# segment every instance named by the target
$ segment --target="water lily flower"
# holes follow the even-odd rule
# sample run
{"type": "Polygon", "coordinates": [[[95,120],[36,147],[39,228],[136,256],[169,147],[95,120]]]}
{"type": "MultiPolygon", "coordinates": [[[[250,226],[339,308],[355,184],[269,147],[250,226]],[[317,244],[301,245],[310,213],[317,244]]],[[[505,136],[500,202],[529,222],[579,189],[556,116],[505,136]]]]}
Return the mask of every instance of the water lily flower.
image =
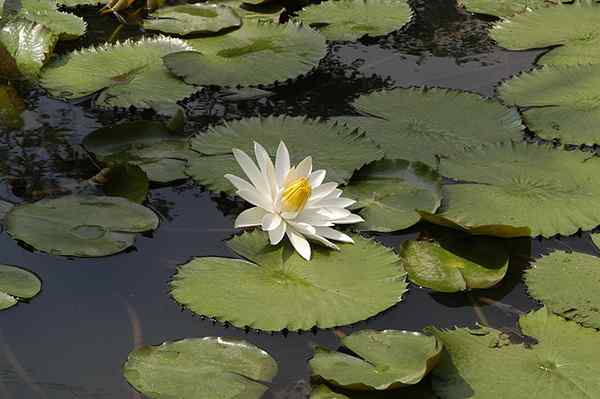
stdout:
{"type": "Polygon", "coordinates": [[[276,246],[286,236],[299,254],[308,261],[311,257],[311,248],[308,240],[319,243],[335,250],[340,249],[330,240],[353,244],[352,238],[332,228],[337,224],[350,224],[364,221],[361,217],[352,213],[346,208],[354,204],[354,200],[341,197],[342,191],[335,182],[324,183],[326,170],[312,170],[312,157],[307,157],[294,167],[290,166],[290,157],[286,145],[281,141],[278,147],[274,164],[264,147],[255,142],[254,147],[257,164],[244,152],[238,149],[233,149],[234,156],[248,178],[249,182],[237,176],[229,174],[224,176],[236,187],[238,196],[255,206],[242,212],[235,221],[235,227],[239,228],[261,226],[262,230],[268,232],[270,243],[276,246]]]}

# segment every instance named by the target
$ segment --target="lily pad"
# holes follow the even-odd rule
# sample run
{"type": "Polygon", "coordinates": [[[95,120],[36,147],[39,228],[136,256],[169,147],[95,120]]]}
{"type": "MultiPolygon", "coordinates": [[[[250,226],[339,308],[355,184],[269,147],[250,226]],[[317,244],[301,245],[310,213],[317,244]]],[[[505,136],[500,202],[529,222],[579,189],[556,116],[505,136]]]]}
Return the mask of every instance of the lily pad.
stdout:
{"type": "Polygon", "coordinates": [[[349,399],[348,396],[332,391],[328,386],[324,385],[320,385],[311,390],[309,399],[349,399]]]}
{"type": "Polygon", "coordinates": [[[462,328],[449,331],[432,330],[448,349],[439,366],[433,370],[433,389],[438,396],[447,399],[462,399],[466,397],[480,399],[517,398],[527,397],[532,393],[539,398],[550,399],[575,399],[600,397],[600,382],[597,371],[600,366],[600,333],[590,329],[586,329],[573,322],[563,320],[544,308],[521,317],[520,325],[524,334],[533,338],[538,342],[531,346],[520,344],[511,344],[509,339],[500,331],[488,328],[473,330],[462,328]]]}
{"type": "Polygon", "coordinates": [[[412,18],[412,10],[406,0],[329,0],[316,5],[311,5],[298,12],[298,16],[304,23],[316,27],[328,40],[341,41],[352,41],[366,35],[373,36],[381,36],[401,28],[412,18]]]}
{"type": "Polygon", "coordinates": [[[503,18],[507,18],[519,14],[525,13],[540,8],[550,7],[563,4],[561,0],[459,0],[459,4],[465,8],[469,12],[492,15],[503,18]]]}
{"type": "Polygon", "coordinates": [[[442,348],[441,343],[434,337],[415,332],[391,330],[378,331],[370,330],[363,330],[342,338],[343,345],[358,356],[355,356],[340,352],[335,352],[322,348],[317,349],[315,356],[310,360],[309,364],[313,374],[321,377],[332,384],[352,389],[364,389],[385,390],[416,384],[421,381],[438,362],[442,348]]]}
{"type": "Polygon", "coordinates": [[[19,129],[23,124],[22,114],[25,110],[25,105],[23,100],[12,86],[6,85],[0,85],[0,127],[6,127],[10,129],[19,129]]]}
{"type": "Polygon", "coordinates": [[[595,233],[597,234],[590,234],[592,241],[597,248],[600,249],[600,233],[595,233]]]}
{"type": "Polygon", "coordinates": [[[500,239],[480,236],[461,236],[449,235],[437,241],[407,241],[402,244],[400,252],[404,267],[408,274],[409,280],[418,285],[440,292],[456,292],[474,289],[480,289],[492,287],[501,281],[506,274],[509,262],[509,254],[504,242],[500,239]]]}
{"type": "Polygon", "coordinates": [[[226,35],[186,40],[194,51],[183,51],[165,56],[164,63],[172,73],[184,79],[186,83],[198,85],[239,86],[269,84],[297,77],[312,70],[326,54],[327,46],[323,36],[310,28],[291,22],[284,24],[247,20],[240,29],[226,35]]]}
{"type": "Polygon", "coordinates": [[[600,102],[595,88],[600,84],[600,64],[598,65],[564,66],[548,67],[518,76],[504,83],[498,90],[500,96],[506,103],[526,107],[523,111],[523,115],[528,127],[540,137],[548,140],[557,139],[564,143],[575,144],[586,144],[591,145],[600,143],[600,102]]]}
{"type": "Polygon", "coordinates": [[[330,123],[299,117],[274,117],[245,119],[210,128],[208,132],[192,137],[191,148],[202,156],[191,157],[187,173],[210,190],[231,193],[236,191],[223,176],[228,173],[240,176],[244,175],[233,156],[232,149],[237,148],[252,153],[254,140],[262,145],[273,157],[281,140],[291,149],[292,163],[298,163],[307,156],[311,156],[319,169],[325,169],[329,180],[341,183],[347,182],[355,171],[366,164],[380,158],[382,154],[370,140],[364,138],[363,134],[352,131],[342,126],[335,126],[330,123]]]}
{"type": "Polygon", "coordinates": [[[248,3],[241,0],[228,0],[224,1],[218,1],[218,4],[226,5],[233,8],[238,15],[245,21],[246,20],[269,21],[275,23],[279,23],[283,12],[286,8],[279,2],[272,2],[264,4],[259,4],[257,5],[248,3]]]}
{"type": "Polygon", "coordinates": [[[106,169],[97,176],[96,175],[95,181],[101,184],[105,193],[110,196],[122,197],[137,203],[143,203],[147,196],[149,189],[149,180],[145,173],[139,166],[126,163],[112,166],[106,169]]]}
{"type": "Polygon", "coordinates": [[[95,6],[103,3],[103,1],[101,0],[58,0],[58,4],[62,5],[69,8],[72,8],[80,6],[95,6]]]}
{"type": "Polygon", "coordinates": [[[476,94],[443,89],[419,89],[399,89],[377,92],[359,97],[353,104],[356,109],[365,116],[352,116],[335,118],[340,122],[365,131],[385,152],[386,158],[419,161],[433,167],[437,166],[437,159],[457,152],[466,147],[484,143],[491,143],[514,139],[521,139],[523,127],[517,110],[507,108],[495,101],[486,99],[476,94]]]}
{"type": "Polygon", "coordinates": [[[354,175],[349,186],[344,189],[345,196],[358,201],[353,207],[366,221],[355,226],[360,230],[384,232],[389,232],[405,229],[417,223],[421,218],[416,209],[425,210],[432,213],[436,212],[441,203],[442,195],[441,177],[424,163],[399,160],[382,159],[364,167],[354,175]]]}
{"type": "Polygon", "coordinates": [[[0,265],[0,311],[11,307],[17,304],[19,299],[29,299],[34,297],[41,291],[41,281],[32,273],[23,269],[14,266],[0,265]]]}
{"type": "Polygon", "coordinates": [[[73,52],[57,60],[44,69],[41,78],[41,84],[54,96],[70,99],[78,99],[99,92],[95,99],[96,106],[104,107],[120,107],[157,108],[169,105],[175,106],[176,102],[191,95],[196,89],[182,82],[171,75],[162,64],[162,57],[171,53],[190,49],[183,40],[160,36],[136,41],[127,41],[73,52]]]}
{"type": "Polygon", "coordinates": [[[149,15],[150,19],[144,20],[143,27],[148,30],[154,30],[181,35],[204,34],[217,33],[227,29],[234,29],[239,28],[242,24],[242,20],[232,8],[224,5],[194,3],[196,4],[185,4],[161,8],[157,10],[149,15]]]}
{"type": "Polygon", "coordinates": [[[316,246],[311,262],[307,262],[297,254],[287,242],[276,246],[270,246],[267,235],[260,231],[254,231],[234,238],[227,243],[236,253],[249,260],[209,257],[196,258],[179,268],[171,284],[173,298],[195,313],[228,322],[240,328],[247,326],[265,331],[294,330],[308,330],[315,326],[325,328],[354,323],[376,315],[399,302],[406,290],[405,275],[398,258],[391,250],[361,236],[354,236],[355,244],[342,244],[340,252],[316,246]],[[365,258],[370,264],[365,268],[365,258]]]}
{"type": "Polygon", "coordinates": [[[173,342],[166,342],[158,346],[144,346],[133,351],[129,356],[123,370],[124,376],[133,387],[151,399],[163,399],[167,398],[190,399],[217,397],[221,399],[259,399],[268,389],[267,383],[271,382],[279,370],[274,359],[265,351],[245,341],[218,337],[208,337],[204,338],[190,338],[173,342]]]}
{"type": "Polygon", "coordinates": [[[54,255],[88,257],[106,256],[120,252],[133,245],[136,233],[153,230],[159,225],[158,217],[149,209],[122,198],[115,197],[77,196],[73,195],[54,199],[46,199],[33,203],[15,206],[8,214],[5,221],[7,231],[14,239],[22,241],[41,251],[54,255]]]}
{"type": "Polygon", "coordinates": [[[586,327],[600,329],[600,294],[598,290],[598,283],[600,279],[600,258],[582,253],[566,253],[559,250],[537,260],[530,269],[526,272],[525,279],[530,295],[536,299],[541,301],[553,312],[565,318],[576,321],[586,327]]]}
{"type": "Polygon", "coordinates": [[[440,173],[445,176],[464,181],[466,183],[446,185],[445,189],[446,199],[440,213],[427,219],[437,224],[442,218],[454,225],[460,225],[475,234],[494,235],[505,237],[536,236],[550,237],[558,234],[568,236],[580,230],[589,230],[600,224],[600,204],[597,199],[600,194],[600,178],[596,170],[600,167],[600,158],[582,152],[554,149],[550,146],[520,143],[504,143],[488,145],[470,149],[450,159],[443,160],[440,165],[440,173]]]}
{"type": "Polygon", "coordinates": [[[151,181],[162,183],[167,183],[177,180],[189,178],[185,173],[188,157],[194,154],[188,148],[188,140],[171,132],[162,122],[136,121],[98,129],[84,138],[82,145],[100,160],[108,164],[124,162],[139,166],[146,174],[151,181]]]}
{"type": "Polygon", "coordinates": [[[576,1],[575,4],[563,7],[554,7],[538,9],[532,12],[522,14],[496,25],[490,34],[493,39],[502,47],[513,50],[523,50],[561,45],[540,58],[537,62],[546,65],[562,65],[595,64],[600,62],[600,36],[597,28],[600,23],[600,7],[592,1],[576,1]],[[552,25],[552,29],[546,28],[552,25]]]}

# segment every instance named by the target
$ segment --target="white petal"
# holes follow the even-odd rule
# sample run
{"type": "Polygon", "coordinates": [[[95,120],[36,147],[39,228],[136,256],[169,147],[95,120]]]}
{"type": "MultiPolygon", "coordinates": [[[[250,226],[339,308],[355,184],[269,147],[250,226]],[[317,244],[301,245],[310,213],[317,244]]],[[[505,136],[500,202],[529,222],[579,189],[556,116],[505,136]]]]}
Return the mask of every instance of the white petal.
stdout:
{"type": "Polygon", "coordinates": [[[346,208],[356,203],[356,201],[348,198],[330,198],[332,199],[327,198],[322,200],[318,202],[318,205],[323,207],[344,208],[346,208]]]}
{"type": "Polygon", "coordinates": [[[326,176],[326,171],[322,169],[312,172],[309,177],[309,181],[310,185],[313,190],[320,186],[323,182],[326,176]]]}
{"type": "Polygon", "coordinates": [[[313,203],[327,196],[336,190],[338,184],[334,182],[329,182],[324,184],[323,184],[316,188],[317,189],[312,190],[312,193],[308,203],[309,204],[313,203]]]}
{"type": "Polygon", "coordinates": [[[282,188],[284,181],[290,170],[290,158],[288,150],[282,140],[278,147],[276,156],[275,173],[276,171],[277,184],[282,188]]]}
{"type": "Polygon", "coordinates": [[[291,228],[288,228],[286,233],[292,245],[297,252],[302,257],[306,260],[309,261],[311,257],[311,250],[309,242],[301,235],[295,231],[291,228]]]}
{"type": "Polygon", "coordinates": [[[266,213],[264,209],[258,207],[254,207],[246,210],[239,214],[235,221],[235,227],[240,228],[256,226],[261,225],[263,217],[266,213]]]}
{"type": "Polygon", "coordinates": [[[317,208],[317,213],[325,217],[329,218],[332,222],[337,223],[338,218],[339,219],[343,219],[352,215],[350,211],[342,208],[319,208],[318,210],[317,208]]]}
{"type": "Polygon", "coordinates": [[[308,178],[309,176],[312,172],[312,157],[309,156],[304,159],[296,166],[295,171],[295,179],[303,177],[308,178]]]}
{"type": "Polygon", "coordinates": [[[251,184],[245,180],[237,176],[229,174],[226,174],[224,177],[238,190],[255,190],[255,187],[251,184]]]}
{"type": "Polygon", "coordinates": [[[271,197],[274,198],[278,191],[278,188],[274,171],[274,167],[272,162],[268,153],[263,146],[256,142],[254,142],[254,146],[255,154],[260,170],[266,186],[269,191],[271,197]]]}
{"type": "Polygon", "coordinates": [[[268,213],[263,217],[262,222],[262,230],[267,231],[271,231],[279,227],[279,226],[282,222],[282,220],[280,216],[276,214],[272,213],[268,213]]]}
{"type": "Polygon", "coordinates": [[[298,223],[306,223],[316,227],[321,226],[332,226],[334,225],[329,218],[318,213],[318,209],[306,209],[298,215],[297,215],[294,221],[298,223]]]}
{"type": "Polygon", "coordinates": [[[290,222],[289,224],[298,232],[301,234],[306,235],[311,235],[316,234],[316,231],[314,227],[306,223],[302,223],[290,222]]]}
{"type": "Polygon", "coordinates": [[[278,227],[273,230],[268,231],[269,238],[272,245],[277,245],[283,238],[285,234],[286,230],[286,222],[281,222],[278,227]]]}
{"type": "Polygon", "coordinates": [[[317,234],[312,234],[314,235],[307,235],[308,238],[313,241],[316,241],[327,247],[335,250],[339,250],[339,247],[330,241],[323,237],[317,234]]]}
{"type": "Polygon", "coordinates": [[[267,193],[267,189],[264,176],[261,174],[259,169],[249,156],[244,152],[238,149],[232,149],[233,153],[236,160],[249,179],[259,192],[267,193]]]}
{"type": "Polygon", "coordinates": [[[349,236],[343,233],[331,228],[327,227],[317,227],[316,232],[317,234],[330,239],[337,241],[348,243],[354,243],[353,239],[349,236]]]}
{"type": "Polygon", "coordinates": [[[254,205],[262,208],[269,212],[273,212],[273,205],[269,198],[263,195],[256,190],[239,190],[236,194],[248,202],[254,205]]]}
{"type": "Polygon", "coordinates": [[[336,224],[351,224],[355,223],[364,222],[364,219],[358,215],[354,214],[352,214],[344,218],[338,219],[332,221],[336,224]]]}

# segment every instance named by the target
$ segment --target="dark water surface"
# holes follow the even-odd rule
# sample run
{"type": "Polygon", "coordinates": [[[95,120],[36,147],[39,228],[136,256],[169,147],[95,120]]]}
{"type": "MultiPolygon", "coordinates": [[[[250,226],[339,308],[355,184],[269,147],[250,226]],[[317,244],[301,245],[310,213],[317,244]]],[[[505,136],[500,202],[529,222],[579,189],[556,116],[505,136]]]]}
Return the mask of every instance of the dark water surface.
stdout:
{"type": "MultiPolygon", "coordinates": [[[[38,274],[43,281],[43,292],[33,301],[0,313],[0,399],[141,398],[125,382],[120,367],[135,344],[158,344],[166,340],[217,335],[245,338],[266,350],[279,362],[280,372],[267,396],[271,398],[305,398],[309,389],[307,361],[315,344],[336,348],[339,342],[333,330],[283,334],[247,332],[197,317],[182,309],[168,296],[168,282],[177,267],[194,256],[233,256],[223,242],[234,233],[232,204],[191,184],[152,189],[150,205],[163,216],[161,226],[154,234],[139,238],[134,250],[111,257],[87,260],[54,257],[26,249],[4,234],[0,234],[0,263],[24,266],[38,274]]],[[[469,90],[491,97],[499,81],[531,67],[540,52],[509,52],[496,47],[486,35],[491,19],[467,15],[454,9],[453,1],[429,0],[426,6],[418,2],[418,13],[413,24],[386,37],[330,46],[330,53],[314,73],[274,89],[273,97],[231,103],[218,98],[216,90],[204,91],[185,104],[189,118],[185,129],[190,135],[218,121],[245,116],[280,114],[331,116],[351,112],[350,102],[360,94],[383,88],[423,85],[469,90]]],[[[26,100],[25,127],[18,131],[0,130],[0,170],[9,177],[0,184],[0,198],[15,202],[30,201],[50,195],[61,195],[77,190],[78,184],[99,171],[78,145],[83,137],[97,128],[119,121],[153,117],[146,113],[109,112],[92,109],[89,103],[69,104],[46,97],[42,92],[19,84],[19,92],[26,100]]],[[[498,288],[466,294],[441,295],[412,285],[403,302],[379,316],[340,330],[347,332],[365,328],[418,330],[429,325],[444,327],[471,325],[482,320],[498,328],[514,329],[518,311],[527,311],[537,306],[527,295],[521,283],[521,271],[527,267],[528,255],[514,260],[509,275],[498,288]]],[[[531,241],[531,258],[555,249],[573,249],[594,254],[595,250],[586,233],[579,237],[531,241]]],[[[111,17],[97,18],[95,9],[82,9],[77,12],[90,17],[90,37],[76,45],[88,45],[109,37],[116,24],[111,17]]],[[[382,243],[394,247],[431,227],[421,224],[402,234],[376,236],[382,243]]],[[[421,398],[419,391],[400,391],[388,397],[421,398]]],[[[121,31],[119,39],[140,34],[134,27],[121,31]]]]}

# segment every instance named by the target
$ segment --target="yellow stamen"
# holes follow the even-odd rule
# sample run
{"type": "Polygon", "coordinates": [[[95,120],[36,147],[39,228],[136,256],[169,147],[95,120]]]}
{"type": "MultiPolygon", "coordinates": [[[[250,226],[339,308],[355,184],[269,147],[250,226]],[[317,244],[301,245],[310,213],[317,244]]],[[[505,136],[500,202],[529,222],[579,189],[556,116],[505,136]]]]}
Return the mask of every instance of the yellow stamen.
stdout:
{"type": "Polygon", "coordinates": [[[282,210],[286,212],[298,212],[302,211],[311,195],[312,190],[309,182],[307,178],[304,177],[297,179],[286,186],[282,194],[282,210]]]}

